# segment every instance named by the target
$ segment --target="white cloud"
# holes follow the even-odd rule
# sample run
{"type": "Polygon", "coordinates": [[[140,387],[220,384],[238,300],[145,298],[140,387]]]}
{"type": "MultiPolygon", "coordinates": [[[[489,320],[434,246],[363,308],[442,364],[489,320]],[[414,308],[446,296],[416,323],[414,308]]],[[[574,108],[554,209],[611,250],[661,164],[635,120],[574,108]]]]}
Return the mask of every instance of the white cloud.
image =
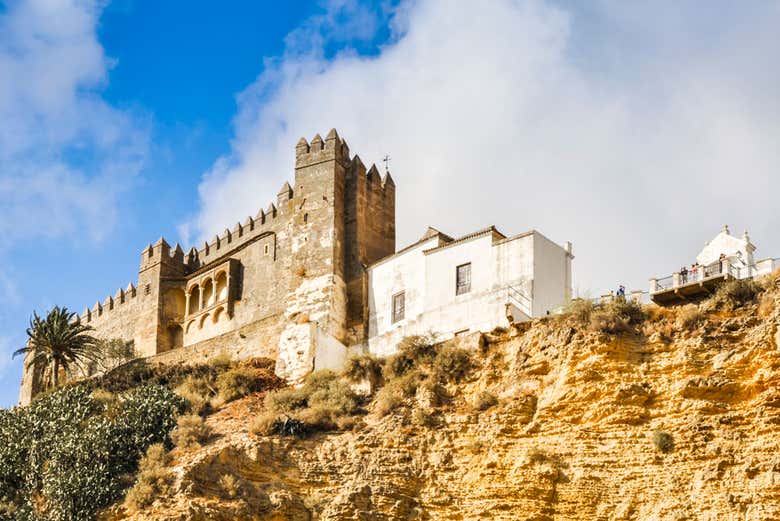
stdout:
{"type": "MultiPolygon", "coordinates": [[[[780,105],[775,28],[780,21],[780,8],[772,5],[735,10],[725,4],[704,14],[696,3],[650,10],[611,0],[575,7],[538,0],[499,0],[479,3],[432,0],[403,3],[392,18],[393,38],[376,56],[364,57],[348,51],[326,60],[321,50],[332,35],[346,34],[338,25],[307,22],[296,33],[283,57],[268,61],[262,75],[240,95],[231,154],[218,159],[200,184],[201,211],[189,226],[203,239],[266,206],[283,182],[291,177],[296,139],[336,127],[365,162],[377,161],[389,152],[398,189],[397,204],[399,246],[413,240],[427,223],[456,234],[494,223],[509,234],[536,227],[557,241],[574,240],[577,285],[598,290],[625,282],[644,288],[647,278],[691,261],[699,246],[728,221],[735,228],[749,227],[763,254],[780,256],[779,215],[773,208],[780,188],[780,105]]],[[[329,8],[343,14],[343,2],[329,8]]],[[[344,15],[326,17],[344,24],[344,15]]]]}
{"type": "Polygon", "coordinates": [[[110,227],[115,217],[116,196],[127,188],[143,163],[146,153],[148,137],[144,122],[134,115],[114,108],[101,99],[99,91],[105,85],[111,64],[97,38],[96,30],[103,1],[77,0],[53,2],[45,0],[10,1],[5,11],[0,12],[0,209],[0,231],[7,241],[33,236],[57,236],[67,233],[82,232],[90,238],[100,238],[110,227]]]}

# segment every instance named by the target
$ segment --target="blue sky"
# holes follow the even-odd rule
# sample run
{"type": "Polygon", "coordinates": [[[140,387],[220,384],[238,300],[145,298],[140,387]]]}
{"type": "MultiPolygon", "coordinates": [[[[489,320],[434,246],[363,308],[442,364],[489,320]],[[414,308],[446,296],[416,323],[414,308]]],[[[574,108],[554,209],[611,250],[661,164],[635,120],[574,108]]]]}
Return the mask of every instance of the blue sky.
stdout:
{"type": "Polygon", "coordinates": [[[276,2],[190,2],[29,0],[0,2],[0,235],[0,407],[15,404],[22,363],[9,353],[23,344],[29,314],[60,304],[80,312],[136,279],[141,248],[161,236],[192,245],[266,206],[281,184],[292,175],[292,152],[297,139],[336,127],[368,164],[389,153],[398,188],[399,246],[412,240],[430,223],[453,235],[494,223],[507,234],[537,228],[557,241],[574,241],[576,290],[595,294],[621,283],[643,289],[649,276],[670,272],[693,257],[701,245],[727,223],[735,230],[749,229],[761,256],[780,256],[776,194],[780,188],[780,36],[780,6],[776,3],[686,2],[503,0],[480,4],[440,0],[276,2]]]}

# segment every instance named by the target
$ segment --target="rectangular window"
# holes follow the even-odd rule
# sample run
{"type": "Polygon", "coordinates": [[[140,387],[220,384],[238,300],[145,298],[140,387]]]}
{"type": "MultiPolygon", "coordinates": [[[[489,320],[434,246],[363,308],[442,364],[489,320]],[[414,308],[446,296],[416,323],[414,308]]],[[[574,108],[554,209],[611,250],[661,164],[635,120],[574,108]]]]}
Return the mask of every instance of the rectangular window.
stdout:
{"type": "Polygon", "coordinates": [[[396,294],[392,296],[392,322],[394,323],[398,321],[403,319],[405,314],[405,292],[401,292],[396,294]]]}
{"type": "Polygon", "coordinates": [[[269,255],[269,246],[270,245],[266,244],[264,246],[264,255],[269,255]]]}
{"type": "Polygon", "coordinates": [[[469,292],[471,288],[471,264],[467,263],[456,267],[456,295],[464,294],[469,292]]]}

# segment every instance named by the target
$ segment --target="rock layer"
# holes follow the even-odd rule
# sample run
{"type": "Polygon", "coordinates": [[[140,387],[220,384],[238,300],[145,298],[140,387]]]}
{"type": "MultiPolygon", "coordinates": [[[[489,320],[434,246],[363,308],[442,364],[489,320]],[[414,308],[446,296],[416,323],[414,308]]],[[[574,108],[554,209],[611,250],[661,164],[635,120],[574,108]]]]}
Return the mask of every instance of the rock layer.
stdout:
{"type": "Polygon", "coordinates": [[[148,512],[131,516],[118,509],[110,515],[116,519],[392,520],[396,519],[463,520],[527,520],[762,521],[780,519],[780,290],[772,289],[759,306],[750,306],[733,313],[708,314],[700,325],[685,331],[673,311],[656,309],[634,334],[608,335],[593,331],[569,317],[556,317],[529,323],[504,334],[486,335],[484,349],[475,355],[481,366],[468,383],[450,388],[451,402],[434,410],[434,427],[416,426],[407,407],[381,419],[370,413],[353,432],[324,434],[306,440],[251,435],[246,424],[263,407],[257,397],[227,407],[208,420],[222,436],[197,452],[177,455],[177,492],[156,502],[148,512]],[[478,393],[489,391],[499,397],[499,404],[481,412],[469,406],[478,393]],[[229,500],[218,481],[225,475],[237,477],[242,490],[229,500]],[[665,453],[656,445],[657,432],[669,434],[672,446],[665,453]]]}

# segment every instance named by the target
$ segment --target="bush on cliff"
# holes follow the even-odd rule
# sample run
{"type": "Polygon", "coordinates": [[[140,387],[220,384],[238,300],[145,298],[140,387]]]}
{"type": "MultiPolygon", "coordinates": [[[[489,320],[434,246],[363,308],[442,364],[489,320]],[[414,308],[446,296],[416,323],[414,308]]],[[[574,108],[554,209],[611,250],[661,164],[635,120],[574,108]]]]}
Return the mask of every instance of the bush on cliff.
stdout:
{"type": "Polygon", "coordinates": [[[608,303],[598,306],[590,315],[590,328],[595,331],[603,333],[614,334],[633,332],[636,325],[640,324],[645,318],[645,314],[639,302],[616,299],[608,303]]]}
{"type": "Polygon", "coordinates": [[[715,293],[705,304],[706,309],[711,310],[717,310],[732,311],[748,304],[754,303],[758,295],[765,289],[760,282],[753,279],[731,279],[720,285],[715,293]]]}
{"type": "Polygon", "coordinates": [[[42,396],[27,407],[0,412],[0,503],[5,505],[0,511],[0,519],[31,520],[43,519],[56,521],[93,519],[97,511],[118,499],[127,487],[127,476],[136,471],[140,456],[154,443],[168,442],[168,434],[176,426],[176,417],[183,409],[184,401],[167,388],[159,386],[143,386],[120,395],[115,403],[97,399],[88,385],[67,387],[42,396]]]}
{"type": "Polygon", "coordinates": [[[335,430],[349,425],[354,421],[350,419],[360,411],[361,399],[338,374],[328,370],[321,370],[310,373],[301,389],[283,389],[269,393],[265,399],[266,413],[258,419],[253,427],[253,431],[260,434],[285,434],[304,435],[316,431],[335,430]]]}

